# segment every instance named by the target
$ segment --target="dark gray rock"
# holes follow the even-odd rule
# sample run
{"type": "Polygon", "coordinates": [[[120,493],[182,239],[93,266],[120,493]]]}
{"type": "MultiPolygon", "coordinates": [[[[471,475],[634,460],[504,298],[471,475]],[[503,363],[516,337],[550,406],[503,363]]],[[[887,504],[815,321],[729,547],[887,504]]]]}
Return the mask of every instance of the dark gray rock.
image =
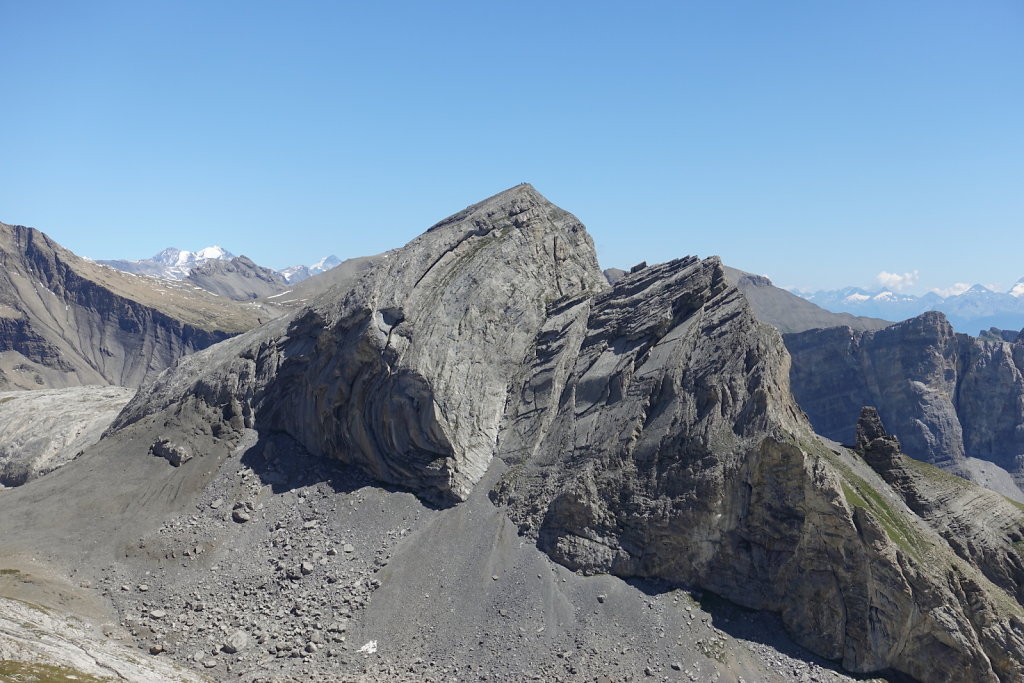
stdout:
{"type": "MultiPolygon", "coordinates": [[[[852,670],[867,672],[891,667],[924,680],[944,680],[950,673],[963,680],[989,681],[1020,675],[1024,658],[1024,642],[1013,625],[1018,608],[999,588],[986,589],[978,557],[957,565],[956,586],[941,568],[956,558],[944,540],[902,503],[879,475],[847,453],[832,452],[814,437],[788,391],[788,358],[778,333],[757,320],[716,259],[687,259],[648,268],[620,280],[611,294],[570,299],[553,308],[525,365],[525,380],[512,390],[498,451],[510,468],[492,495],[555,560],[579,572],[660,578],[706,588],[746,606],[777,611],[796,641],[852,670]],[[963,601],[965,589],[981,602],[963,601]],[[990,630],[977,627],[982,622],[1000,625],[990,630]]],[[[883,433],[879,424],[865,427],[865,436],[883,433]]]]}

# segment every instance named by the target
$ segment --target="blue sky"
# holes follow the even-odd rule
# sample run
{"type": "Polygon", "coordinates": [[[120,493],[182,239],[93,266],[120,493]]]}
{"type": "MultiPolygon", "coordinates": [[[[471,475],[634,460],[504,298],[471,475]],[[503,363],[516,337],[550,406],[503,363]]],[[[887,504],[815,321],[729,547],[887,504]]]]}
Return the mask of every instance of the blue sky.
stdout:
{"type": "Polygon", "coordinates": [[[770,275],[779,285],[813,288],[874,284],[877,273],[919,273],[909,292],[958,282],[1011,284],[1024,273],[1024,6],[1019,0],[964,2],[865,1],[539,2],[68,2],[0,0],[4,45],[0,68],[0,221],[36,226],[81,255],[96,258],[143,258],[169,245],[194,249],[214,243],[273,267],[312,262],[328,252],[346,258],[399,246],[451,212],[525,180],[587,224],[605,267],[716,253],[733,266],[770,275]]]}

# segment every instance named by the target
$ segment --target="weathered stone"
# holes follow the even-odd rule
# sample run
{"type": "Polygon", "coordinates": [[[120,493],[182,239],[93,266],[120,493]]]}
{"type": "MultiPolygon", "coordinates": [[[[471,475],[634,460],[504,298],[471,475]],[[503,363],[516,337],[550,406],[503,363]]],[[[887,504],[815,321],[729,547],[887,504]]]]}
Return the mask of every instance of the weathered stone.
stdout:
{"type": "Polygon", "coordinates": [[[1024,641],[1012,625],[1015,611],[985,583],[975,564],[960,563],[955,587],[941,568],[956,559],[943,540],[902,504],[884,480],[850,454],[833,453],[812,434],[788,389],[788,357],[778,333],[757,321],[716,260],[685,259],[624,276],[609,295],[569,299],[552,308],[532,354],[526,358],[524,380],[512,389],[497,453],[512,467],[492,494],[556,561],[581,572],[655,577],[707,588],[744,605],[779,612],[791,635],[804,646],[856,672],[895,668],[923,680],[940,680],[950,670],[965,681],[1011,680],[1023,671],[1024,641]],[[979,631],[972,621],[980,618],[993,627],[979,631]],[[931,547],[945,560],[925,559],[931,547]]]}
{"type": "Polygon", "coordinates": [[[250,521],[251,517],[250,513],[246,509],[242,508],[237,508],[232,511],[232,518],[234,522],[240,523],[244,523],[250,521]]]}
{"type": "Polygon", "coordinates": [[[193,457],[191,450],[185,446],[174,442],[166,438],[160,438],[151,446],[151,451],[155,456],[167,459],[170,464],[176,467],[189,460],[193,457]]]}
{"type": "Polygon", "coordinates": [[[250,641],[248,634],[242,630],[235,630],[224,641],[221,648],[226,654],[235,654],[249,647],[250,641]]]}
{"type": "Polygon", "coordinates": [[[203,291],[166,287],[159,280],[132,276],[79,257],[33,228],[0,224],[0,300],[0,389],[35,389],[108,384],[138,388],[185,355],[255,326],[259,321],[281,314],[276,308],[266,305],[239,304],[203,291]]]}

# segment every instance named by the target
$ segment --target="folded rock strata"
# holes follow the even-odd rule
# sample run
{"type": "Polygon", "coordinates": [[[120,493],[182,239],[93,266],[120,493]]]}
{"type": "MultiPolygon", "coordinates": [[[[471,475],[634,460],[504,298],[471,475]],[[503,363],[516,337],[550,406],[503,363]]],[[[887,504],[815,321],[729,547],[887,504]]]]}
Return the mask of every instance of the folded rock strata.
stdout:
{"type": "Polygon", "coordinates": [[[211,361],[222,349],[195,357],[136,399],[118,424],[128,424],[187,395],[203,397],[201,411],[214,417],[237,418],[236,428],[256,423],[260,429],[287,433],[312,452],[359,464],[381,481],[407,487],[442,505],[463,500],[490,463],[510,380],[544,320],[546,303],[552,298],[606,289],[589,236],[576,218],[550,203],[525,184],[472,206],[438,224],[406,246],[376,261],[349,289],[333,289],[290,319],[284,336],[273,338],[263,329],[230,344],[245,349],[220,364],[211,361]],[[192,383],[193,371],[200,368],[201,380],[192,383]]]}
{"type": "MultiPolygon", "coordinates": [[[[339,284],[296,313],[183,359],[137,395],[111,428],[110,438],[167,439],[194,456],[177,467],[182,478],[205,467],[246,429],[255,428],[267,450],[284,434],[312,453],[359,465],[379,481],[413,490],[431,503],[450,505],[466,499],[496,455],[509,467],[491,495],[554,560],[579,571],[661,579],[703,587],[750,607],[778,612],[796,641],[858,673],[894,668],[924,681],[1012,681],[1024,675],[1023,613],[1007,583],[1017,576],[1002,559],[991,560],[985,550],[954,553],[936,520],[956,517],[916,510],[859,454],[822,443],[789,393],[790,358],[777,331],[758,320],[717,259],[688,258],[633,270],[610,291],[581,223],[523,184],[441,221],[407,246],[377,258],[353,281],[339,284]]],[[[997,556],[1010,544],[1021,513],[1011,506],[1005,529],[977,519],[997,556]]],[[[938,490],[918,487],[925,499],[938,490]]]]}

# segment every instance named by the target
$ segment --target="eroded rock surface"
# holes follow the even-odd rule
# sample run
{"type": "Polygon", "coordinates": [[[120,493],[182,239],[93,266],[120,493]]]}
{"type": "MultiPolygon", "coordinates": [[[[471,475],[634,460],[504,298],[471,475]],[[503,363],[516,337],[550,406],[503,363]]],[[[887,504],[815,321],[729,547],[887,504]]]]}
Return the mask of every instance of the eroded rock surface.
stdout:
{"type": "MultiPolygon", "coordinates": [[[[132,623],[169,641],[165,618],[207,628],[210,613],[195,602],[223,593],[267,607],[267,589],[292,597],[273,620],[232,619],[195,661],[218,672],[228,670],[222,654],[259,670],[278,658],[315,658],[321,650],[306,605],[321,600],[337,616],[343,602],[324,576],[348,576],[339,557],[350,553],[317,531],[331,518],[338,525],[330,538],[351,538],[350,529],[377,529],[351,545],[355,553],[381,529],[380,516],[405,495],[395,527],[412,528],[411,517],[430,517],[395,554],[404,565],[380,571],[380,591],[389,605],[335,652],[344,659],[376,655],[376,629],[400,621],[411,604],[443,610],[453,632],[468,633],[483,648],[493,634],[516,638],[517,653],[560,644],[579,611],[561,591],[567,571],[539,571],[529,539],[569,570],[707,589],[748,607],[775,612],[797,643],[858,673],[895,669],[925,681],[1012,682],[1024,675],[1021,606],[1009,587],[1016,507],[1005,529],[981,518],[973,534],[985,544],[958,554],[942,532],[970,502],[921,485],[915,489],[933,508],[915,507],[859,453],[827,444],[815,435],[789,392],[789,356],[776,329],[758,320],[717,259],[689,258],[631,269],[609,292],[582,224],[526,186],[517,186],[446,219],[405,247],[377,257],[289,316],[184,358],[136,396],[97,446],[73,464],[0,500],[0,520],[22,544],[39,543],[39,530],[18,503],[75,487],[85,509],[100,510],[128,528],[114,545],[76,517],[65,515],[44,532],[78,549],[112,545],[128,565],[144,554],[174,608],[155,616],[145,597],[124,600],[132,623]],[[435,504],[422,508],[407,494],[372,487],[374,504],[361,515],[351,515],[353,482],[333,478],[316,515],[286,496],[320,472],[326,456],[435,504]],[[121,463],[127,488],[100,500],[91,493],[98,463],[121,463]],[[182,596],[178,583],[196,581],[188,563],[202,563],[218,542],[224,544],[215,566],[228,573],[182,596]],[[174,467],[149,454],[164,439],[194,454],[174,467]],[[261,646],[226,655],[223,637],[241,627],[261,646]],[[506,571],[526,601],[507,601],[506,571]],[[464,609],[469,594],[494,610],[464,609]],[[285,474],[300,464],[304,473],[296,483],[285,474]],[[191,505],[202,514],[181,515],[191,505]]],[[[649,660],[654,644],[633,659],[646,675],[681,668],[649,660]]],[[[410,651],[440,635],[396,625],[410,651]]],[[[616,599],[606,576],[590,612],[616,599]]],[[[545,665],[542,670],[598,676],[599,670],[545,665]]],[[[205,641],[196,628],[174,646],[205,641]]],[[[501,664],[512,679],[532,675],[501,664]]]]}
{"type": "Polygon", "coordinates": [[[1019,605],[985,578],[974,555],[958,559],[941,537],[910,509],[881,478],[850,452],[826,448],[808,429],[787,388],[788,358],[777,332],[757,322],[739,292],[725,278],[718,261],[689,259],[650,268],[620,280],[611,294],[567,301],[553,310],[526,365],[526,378],[510,399],[498,452],[512,467],[493,493],[556,560],[580,571],[661,578],[707,588],[749,607],[777,611],[797,641],[857,672],[893,668],[924,680],[1012,680],[1024,672],[1019,605]]]}
{"type": "Polygon", "coordinates": [[[63,389],[0,393],[0,486],[17,486],[62,466],[89,446],[95,443],[135,392],[129,388],[108,386],[90,386],[63,389]]]}
{"type": "Polygon", "coordinates": [[[1011,473],[1020,485],[1024,480],[1024,342],[986,341],[956,333],[940,312],[930,312],[875,332],[858,332],[842,327],[786,335],[786,345],[793,357],[792,385],[795,397],[821,435],[843,442],[851,440],[862,405],[874,405],[890,430],[899,437],[903,451],[910,456],[972,478],[974,468],[964,460],[971,457],[989,462],[1011,473]]]}
{"type": "Polygon", "coordinates": [[[464,499],[490,463],[510,380],[544,320],[546,303],[555,298],[606,289],[589,236],[575,217],[550,203],[526,184],[472,206],[439,223],[405,247],[375,261],[347,290],[333,289],[291,319],[284,336],[271,338],[261,330],[231,346],[249,345],[223,363],[209,363],[217,350],[187,362],[134,401],[121,422],[126,424],[178,400],[201,398],[207,412],[222,414],[234,430],[258,422],[258,428],[286,432],[312,452],[360,465],[380,480],[416,490],[429,499],[447,504],[464,499]],[[191,370],[204,366],[197,385],[191,370]]]}

